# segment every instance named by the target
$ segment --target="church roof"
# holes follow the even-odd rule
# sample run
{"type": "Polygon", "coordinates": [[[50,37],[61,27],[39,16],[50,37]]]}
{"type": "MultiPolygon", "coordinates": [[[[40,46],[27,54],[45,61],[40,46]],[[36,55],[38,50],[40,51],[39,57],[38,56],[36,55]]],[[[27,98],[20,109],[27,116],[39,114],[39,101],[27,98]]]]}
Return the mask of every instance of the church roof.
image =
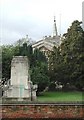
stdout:
{"type": "Polygon", "coordinates": [[[52,36],[46,36],[42,39],[33,44],[32,45],[34,51],[35,48],[39,49],[43,47],[47,48],[48,50],[52,51],[52,50],[54,46],[58,47],[60,44],[60,38],[62,37],[58,36],[57,31],[56,20],[54,15],[54,21],[53,28],[53,32],[52,36]]]}
{"type": "Polygon", "coordinates": [[[58,47],[60,43],[60,36],[51,37],[49,36],[50,37],[45,37],[45,38],[39,41],[38,41],[32,45],[33,49],[37,48],[38,49],[39,49],[43,46],[49,50],[51,51],[52,50],[54,46],[58,47]]]}

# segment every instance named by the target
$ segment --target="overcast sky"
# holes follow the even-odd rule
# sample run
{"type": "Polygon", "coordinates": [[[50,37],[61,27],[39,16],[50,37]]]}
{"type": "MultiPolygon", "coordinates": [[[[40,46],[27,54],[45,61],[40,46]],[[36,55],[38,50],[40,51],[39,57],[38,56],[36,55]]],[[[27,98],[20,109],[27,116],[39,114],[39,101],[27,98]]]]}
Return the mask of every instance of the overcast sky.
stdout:
{"type": "Polygon", "coordinates": [[[13,43],[18,40],[25,37],[28,33],[29,38],[33,38],[32,39],[37,41],[43,37],[43,36],[47,35],[51,35],[53,31],[53,20],[55,15],[56,17],[56,21],[58,33],[58,34],[62,33],[61,34],[65,33],[73,21],[76,20],[82,21],[82,1],[84,0],[1,0],[0,3],[0,40],[2,44],[9,44],[13,43]]]}

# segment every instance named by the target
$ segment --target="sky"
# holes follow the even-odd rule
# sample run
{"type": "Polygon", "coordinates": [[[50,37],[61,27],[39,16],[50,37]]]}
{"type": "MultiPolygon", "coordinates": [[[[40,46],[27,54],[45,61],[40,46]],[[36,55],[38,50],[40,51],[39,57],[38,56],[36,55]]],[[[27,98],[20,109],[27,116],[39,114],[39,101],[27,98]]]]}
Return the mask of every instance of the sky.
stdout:
{"type": "Polygon", "coordinates": [[[53,29],[53,25],[54,15],[56,18],[56,22],[58,34],[62,34],[66,33],[68,28],[70,27],[72,22],[75,20],[83,21],[82,20],[82,4],[83,0],[0,0],[0,43],[3,44],[12,44],[16,42],[18,40],[27,36],[25,35],[28,35],[31,39],[36,41],[40,40],[44,36],[52,35],[53,29]]]}

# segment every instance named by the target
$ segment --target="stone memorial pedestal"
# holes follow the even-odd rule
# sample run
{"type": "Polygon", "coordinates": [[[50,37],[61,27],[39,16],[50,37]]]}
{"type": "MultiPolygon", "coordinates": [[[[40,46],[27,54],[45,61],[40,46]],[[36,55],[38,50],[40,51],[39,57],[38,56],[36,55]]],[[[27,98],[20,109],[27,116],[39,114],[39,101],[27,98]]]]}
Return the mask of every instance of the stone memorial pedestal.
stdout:
{"type": "Polygon", "coordinates": [[[11,98],[15,100],[15,99],[17,100],[18,98],[18,101],[21,101],[25,99],[31,100],[32,97],[35,101],[36,99],[36,90],[37,88],[35,89],[31,81],[30,80],[29,67],[28,60],[27,56],[14,56],[11,63],[11,77],[10,82],[9,89],[5,91],[4,96],[4,97],[11,98]]]}

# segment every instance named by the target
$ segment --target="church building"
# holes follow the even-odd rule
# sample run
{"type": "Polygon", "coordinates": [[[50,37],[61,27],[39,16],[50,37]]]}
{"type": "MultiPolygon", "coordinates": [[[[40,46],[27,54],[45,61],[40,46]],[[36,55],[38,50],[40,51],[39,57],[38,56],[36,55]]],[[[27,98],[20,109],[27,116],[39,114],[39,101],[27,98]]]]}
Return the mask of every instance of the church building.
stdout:
{"type": "Polygon", "coordinates": [[[56,20],[54,15],[54,19],[53,30],[53,35],[51,36],[46,36],[42,39],[33,44],[32,45],[33,51],[36,49],[38,49],[44,53],[47,58],[49,54],[52,50],[53,52],[53,48],[54,46],[58,47],[60,45],[61,41],[61,36],[58,35],[57,31],[56,20]]]}

